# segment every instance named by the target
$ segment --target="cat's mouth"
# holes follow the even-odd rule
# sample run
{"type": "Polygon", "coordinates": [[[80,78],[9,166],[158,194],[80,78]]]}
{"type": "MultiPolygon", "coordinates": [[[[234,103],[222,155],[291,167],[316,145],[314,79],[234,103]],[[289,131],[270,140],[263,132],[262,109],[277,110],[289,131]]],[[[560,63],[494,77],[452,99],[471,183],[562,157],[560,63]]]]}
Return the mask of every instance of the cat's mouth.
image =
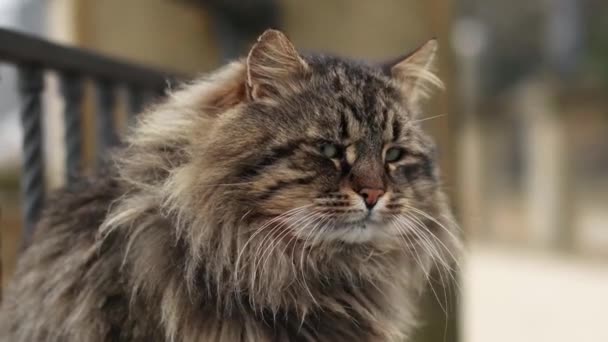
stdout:
{"type": "Polygon", "coordinates": [[[313,208],[301,210],[293,209],[286,214],[278,215],[268,221],[272,223],[269,226],[275,225],[283,228],[275,231],[281,232],[281,236],[307,241],[307,243],[320,243],[323,241],[339,241],[353,243],[365,243],[388,235],[388,229],[386,229],[388,222],[382,210],[372,210],[354,206],[338,211],[328,212],[327,208],[313,208]],[[296,213],[291,215],[288,213],[296,213]]]}
{"type": "Polygon", "coordinates": [[[383,225],[385,223],[384,220],[380,219],[374,215],[370,212],[363,217],[352,220],[336,222],[335,227],[337,229],[375,229],[379,226],[383,225]]]}
{"type": "Polygon", "coordinates": [[[338,224],[344,226],[351,226],[354,228],[365,228],[366,224],[368,224],[374,221],[372,212],[371,211],[367,211],[367,212],[360,214],[355,217],[337,221],[338,224]]]}
{"type": "MultiPolygon", "coordinates": [[[[323,227],[322,232],[319,236],[319,241],[339,241],[349,243],[366,243],[389,235],[386,228],[386,222],[376,213],[372,211],[368,211],[349,217],[337,217],[330,221],[323,227]]],[[[302,233],[306,234],[304,230],[302,233]]]]}

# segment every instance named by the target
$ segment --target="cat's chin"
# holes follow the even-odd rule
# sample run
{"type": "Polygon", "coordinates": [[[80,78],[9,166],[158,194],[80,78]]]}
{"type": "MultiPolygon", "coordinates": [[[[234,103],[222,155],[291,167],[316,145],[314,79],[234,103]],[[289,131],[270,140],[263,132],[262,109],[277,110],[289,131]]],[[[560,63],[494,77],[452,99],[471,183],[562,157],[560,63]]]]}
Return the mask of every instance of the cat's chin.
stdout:
{"type": "Polygon", "coordinates": [[[391,239],[387,223],[368,220],[349,223],[337,223],[332,227],[328,227],[318,236],[318,241],[329,242],[327,241],[342,242],[352,244],[361,244],[365,243],[386,241],[391,239]]]}

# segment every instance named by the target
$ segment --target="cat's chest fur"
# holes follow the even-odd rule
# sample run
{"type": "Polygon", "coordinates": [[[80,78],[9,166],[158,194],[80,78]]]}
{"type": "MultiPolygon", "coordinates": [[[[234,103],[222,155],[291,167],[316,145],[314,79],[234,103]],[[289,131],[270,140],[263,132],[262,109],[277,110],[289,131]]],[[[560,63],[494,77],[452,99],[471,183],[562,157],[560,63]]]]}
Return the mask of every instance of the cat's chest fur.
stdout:
{"type": "MultiPolygon", "coordinates": [[[[221,280],[219,284],[213,278],[219,276],[208,269],[203,269],[194,277],[200,281],[193,289],[187,289],[185,275],[178,266],[171,269],[170,262],[165,265],[168,272],[161,276],[166,280],[161,287],[147,289],[149,293],[140,292],[137,305],[144,315],[150,315],[148,321],[156,321],[167,341],[173,338],[182,341],[216,341],[221,342],[270,341],[401,341],[406,337],[403,333],[410,331],[415,321],[415,293],[412,279],[402,275],[409,272],[407,262],[394,259],[375,259],[370,256],[371,262],[388,262],[381,271],[392,273],[395,277],[392,282],[371,277],[368,270],[363,272],[360,279],[301,277],[301,274],[288,274],[292,279],[286,284],[280,281],[268,284],[255,293],[248,286],[235,290],[221,280]]],[[[173,261],[180,258],[180,252],[170,251],[176,246],[166,245],[156,253],[170,255],[173,261]]],[[[275,259],[269,263],[274,263],[273,270],[278,278],[287,271],[283,270],[281,260],[275,259]]],[[[296,265],[288,267],[300,273],[296,265]]],[[[141,331],[149,331],[151,327],[141,327],[141,331]]],[[[405,258],[401,253],[394,258],[405,258]]],[[[132,260],[136,266],[140,263],[136,260],[132,260]]]]}
{"type": "MultiPolygon", "coordinates": [[[[407,295],[382,298],[378,288],[368,289],[362,288],[345,290],[335,289],[340,295],[322,298],[322,302],[303,317],[297,312],[280,309],[276,311],[251,307],[246,303],[241,303],[239,308],[237,302],[231,313],[218,313],[218,308],[214,305],[205,304],[205,299],[189,308],[182,308],[180,315],[168,319],[161,317],[161,321],[167,329],[167,324],[176,328],[177,340],[190,341],[244,342],[249,341],[272,342],[288,342],[359,341],[363,342],[388,341],[401,341],[405,338],[404,331],[409,331],[414,320],[414,312],[410,312],[414,306],[407,295]]],[[[165,336],[169,331],[165,330],[165,336]]]]}

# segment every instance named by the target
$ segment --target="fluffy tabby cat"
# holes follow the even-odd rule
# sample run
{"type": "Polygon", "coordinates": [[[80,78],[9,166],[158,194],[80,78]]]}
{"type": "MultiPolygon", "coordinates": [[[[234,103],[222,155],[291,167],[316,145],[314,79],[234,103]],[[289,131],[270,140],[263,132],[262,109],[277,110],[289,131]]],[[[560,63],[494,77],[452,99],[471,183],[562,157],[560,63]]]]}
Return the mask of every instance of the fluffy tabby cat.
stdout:
{"type": "Polygon", "coordinates": [[[246,57],[170,94],[167,100],[145,112],[106,172],[96,178],[81,181],[52,197],[29,248],[20,256],[17,272],[5,296],[0,318],[0,340],[10,342],[53,341],[252,341],[402,341],[409,336],[415,323],[417,299],[434,264],[445,270],[457,243],[452,231],[451,215],[439,185],[432,141],[422,132],[417,121],[418,103],[430,87],[441,83],[430,71],[437,46],[434,39],[409,55],[381,67],[328,56],[301,56],[282,33],[269,29],[258,40],[246,57]]]}

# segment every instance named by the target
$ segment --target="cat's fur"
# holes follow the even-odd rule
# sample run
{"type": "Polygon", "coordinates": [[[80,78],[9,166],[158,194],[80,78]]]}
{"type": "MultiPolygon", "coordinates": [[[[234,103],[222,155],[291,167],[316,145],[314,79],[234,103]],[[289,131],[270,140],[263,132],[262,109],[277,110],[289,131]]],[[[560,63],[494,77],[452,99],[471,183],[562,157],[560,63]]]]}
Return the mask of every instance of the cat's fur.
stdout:
{"type": "Polygon", "coordinates": [[[0,340],[9,342],[52,341],[400,341],[408,337],[416,321],[416,301],[434,264],[446,268],[457,242],[451,231],[451,216],[439,184],[432,143],[421,131],[416,120],[417,104],[429,84],[439,82],[429,70],[437,45],[432,40],[413,54],[383,68],[332,57],[301,57],[282,33],[268,30],[252,49],[247,59],[236,61],[214,73],[170,94],[167,100],[145,112],[124,146],[114,157],[115,162],[104,175],[79,182],[51,198],[30,247],[21,255],[16,273],[5,296],[0,317],[0,340]],[[375,185],[385,190],[370,217],[358,192],[375,185]],[[384,152],[392,145],[404,148],[400,160],[385,163],[384,152]],[[345,147],[343,153],[329,158],[319,148],[328,144],[345,147]]]}

